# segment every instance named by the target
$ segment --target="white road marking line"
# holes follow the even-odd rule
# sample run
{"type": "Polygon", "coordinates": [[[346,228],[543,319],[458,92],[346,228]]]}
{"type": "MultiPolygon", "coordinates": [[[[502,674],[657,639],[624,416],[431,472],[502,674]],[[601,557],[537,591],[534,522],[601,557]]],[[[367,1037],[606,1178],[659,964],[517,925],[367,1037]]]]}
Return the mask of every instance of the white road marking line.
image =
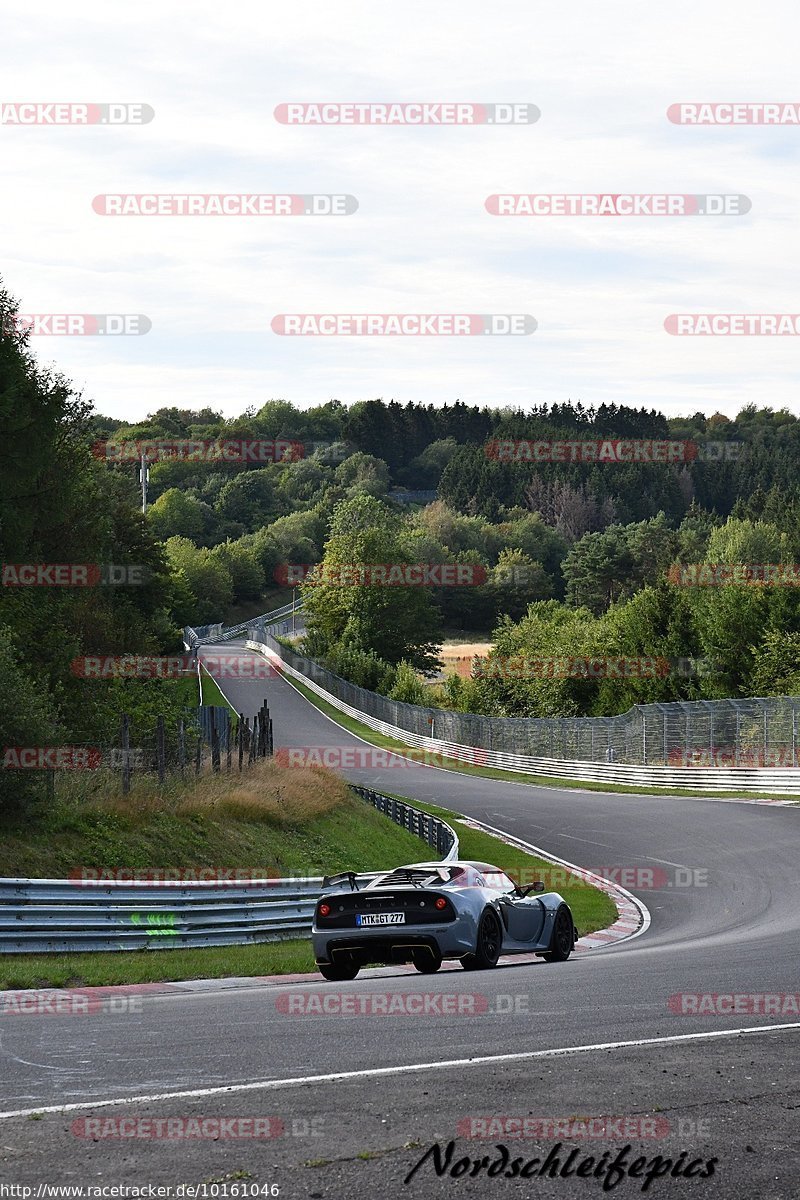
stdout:
{"type": "Polygon", "coordinates": [[[561,837],[570,840],[574,840],[594,846],[601,846],[605,848],[614,849],[611,844],[599,842],[593,839],[582,838],[575,835],[569,835],[562,833],[561,837]]]}
{"type": "Polygon", "coordinates": [[[199,1098],[252,1091],[273,1091],[299,1086],[315,1085],[366,1078],[387,1077],[405,1073],[449,1069],[562,1056],[590,1052],[735,1037],[787,1030],[800,1030],[800,1022],[751,1027],[592,1044],[525,1052],[347,1071],[327,1074],[215,1086],[211,1087],[39,1107],[0,1112],[0,1120],[49,1113],[57,1113],[133,1104],[150,1104],[169,1100],[199,1098]]]}

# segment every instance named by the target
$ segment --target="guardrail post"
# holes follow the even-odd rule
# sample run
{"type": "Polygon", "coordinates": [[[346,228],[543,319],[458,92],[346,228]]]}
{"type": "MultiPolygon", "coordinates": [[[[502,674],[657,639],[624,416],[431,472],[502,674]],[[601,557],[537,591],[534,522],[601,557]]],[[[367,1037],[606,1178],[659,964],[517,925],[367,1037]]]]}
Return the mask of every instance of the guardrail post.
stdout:
{"type": "Polygon", "coordinates": [[[238,722],[237,733],[238,759],[238,771],[242,772],[244,748],[244,734],[245,720],[244,715],[240,713],[238,722]]]}

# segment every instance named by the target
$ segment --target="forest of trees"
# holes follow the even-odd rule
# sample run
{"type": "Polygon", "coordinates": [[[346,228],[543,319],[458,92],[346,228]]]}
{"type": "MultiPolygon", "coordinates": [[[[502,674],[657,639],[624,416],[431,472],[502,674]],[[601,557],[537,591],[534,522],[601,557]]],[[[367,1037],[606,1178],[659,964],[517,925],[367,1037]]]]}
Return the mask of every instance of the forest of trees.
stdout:
{"type": "MultiPolygon", "coordinates": [[[[354,681],[402,699],[504,715],[610,714],[649,700],[796,693],[800,690],[800,588],[789,586],[681,587],[669,569],[679,563],[800,563],[800,421],[788,411],[748,406],[733,420],[719,414],[675,418],[642,409],[562,403],[523,411],[448,403],[438,406],[366,400],[347,407],[334,399],[305,411],[279,399],[229,419],[214,411],[160,407],[136,426],[101,416],[59,375],[38,365],[26,337],[6,321],[0,343],[0,412],[5,432],[0,452],[0,543],[3,564],[53,562],[136,564],[147,568],[142,587],[4,587],[0,591],[0,732],[5,746],[110,738],[122,704],[165,703],[157,683],[91,685],[70,672],[71,661],[84,654],[160,653],[179,649],[181,626],[251,616],[286,597],[286,564],[321,565],[323,581],[302,584],[307,614],[306,651],[354,681]],[[494,641],[494,656],[644,655],[701,660],[705,669],[646,678],[508,678],[483,666],[469,681],[452,676],[434,691],[420,680],[434,671],[443,637],[461,632],[494,641]],[[639,438],[735,444],[735,455],[675,463],[506,463],[486,451],[488,442],[513,439],[639,438]],[[108,464],[92,452],[98,441],[237,438],[293,440],[305,444],[305,455],[267,464],[165,458],[151,464],[148,514],[142,515],[135,463],[108,464]],[[483,569],[484,583],[468,587],[346,587],[324,583],[324,567],[349,562],[466,563],[483,569]],[[436,494],[432,502],[410,504],[404,490],[436,494]]],[[[12,297],[0,291],[0,316],[16,311],[12,297]]]]}

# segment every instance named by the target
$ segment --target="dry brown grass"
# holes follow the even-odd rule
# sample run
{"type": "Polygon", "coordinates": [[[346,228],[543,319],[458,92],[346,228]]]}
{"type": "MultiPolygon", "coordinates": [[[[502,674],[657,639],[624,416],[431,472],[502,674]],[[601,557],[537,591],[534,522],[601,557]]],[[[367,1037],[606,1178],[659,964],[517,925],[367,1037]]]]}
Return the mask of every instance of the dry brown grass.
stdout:
{"type": "Polygon", "coordinates": [[[332,773],[317,767],[294,768],[281,766],[266,760],[239,776],[205,777],[191,793],[183,796],[175,811],[182,816],[198,813],[224,815],[234,819],[296,825],[311,821],[344,804],[352,804],[352,798],[345,783],[332,773]]]}
{"type": "Polygon", "coordinates": [[[216,774],[209,769],[196,778],[188,774],[184,783],[172,776],[161,792],[153,776],[134,777],[130,793],[122,796],[118,778],[110,777],[105,788],[98,787],[92,794],[83,796],[77,801],[82,810],[111,814],[134,823],[165,811],[181,816],[223,817],[234,820],[263,822],[276,825],[300,825],[326,814],[339,806],[352,804],[352,796],[344,782],[337,776],[321,767],[286,767],[264,759],[239,774],[238,770],[216,774]]]}

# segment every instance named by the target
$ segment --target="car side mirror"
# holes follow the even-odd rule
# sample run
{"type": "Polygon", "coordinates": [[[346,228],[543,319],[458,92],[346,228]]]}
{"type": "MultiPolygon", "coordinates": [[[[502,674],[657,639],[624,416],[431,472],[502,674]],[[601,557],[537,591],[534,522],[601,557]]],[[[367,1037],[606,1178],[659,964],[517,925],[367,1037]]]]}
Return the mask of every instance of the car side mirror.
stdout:
{"type": "Polygon", "coordinates": [[[545,885],[543,881],[537,881],[530,885],[516,889],[517,896],[523,898],[532,892],[545,892],[545,885]]]}

